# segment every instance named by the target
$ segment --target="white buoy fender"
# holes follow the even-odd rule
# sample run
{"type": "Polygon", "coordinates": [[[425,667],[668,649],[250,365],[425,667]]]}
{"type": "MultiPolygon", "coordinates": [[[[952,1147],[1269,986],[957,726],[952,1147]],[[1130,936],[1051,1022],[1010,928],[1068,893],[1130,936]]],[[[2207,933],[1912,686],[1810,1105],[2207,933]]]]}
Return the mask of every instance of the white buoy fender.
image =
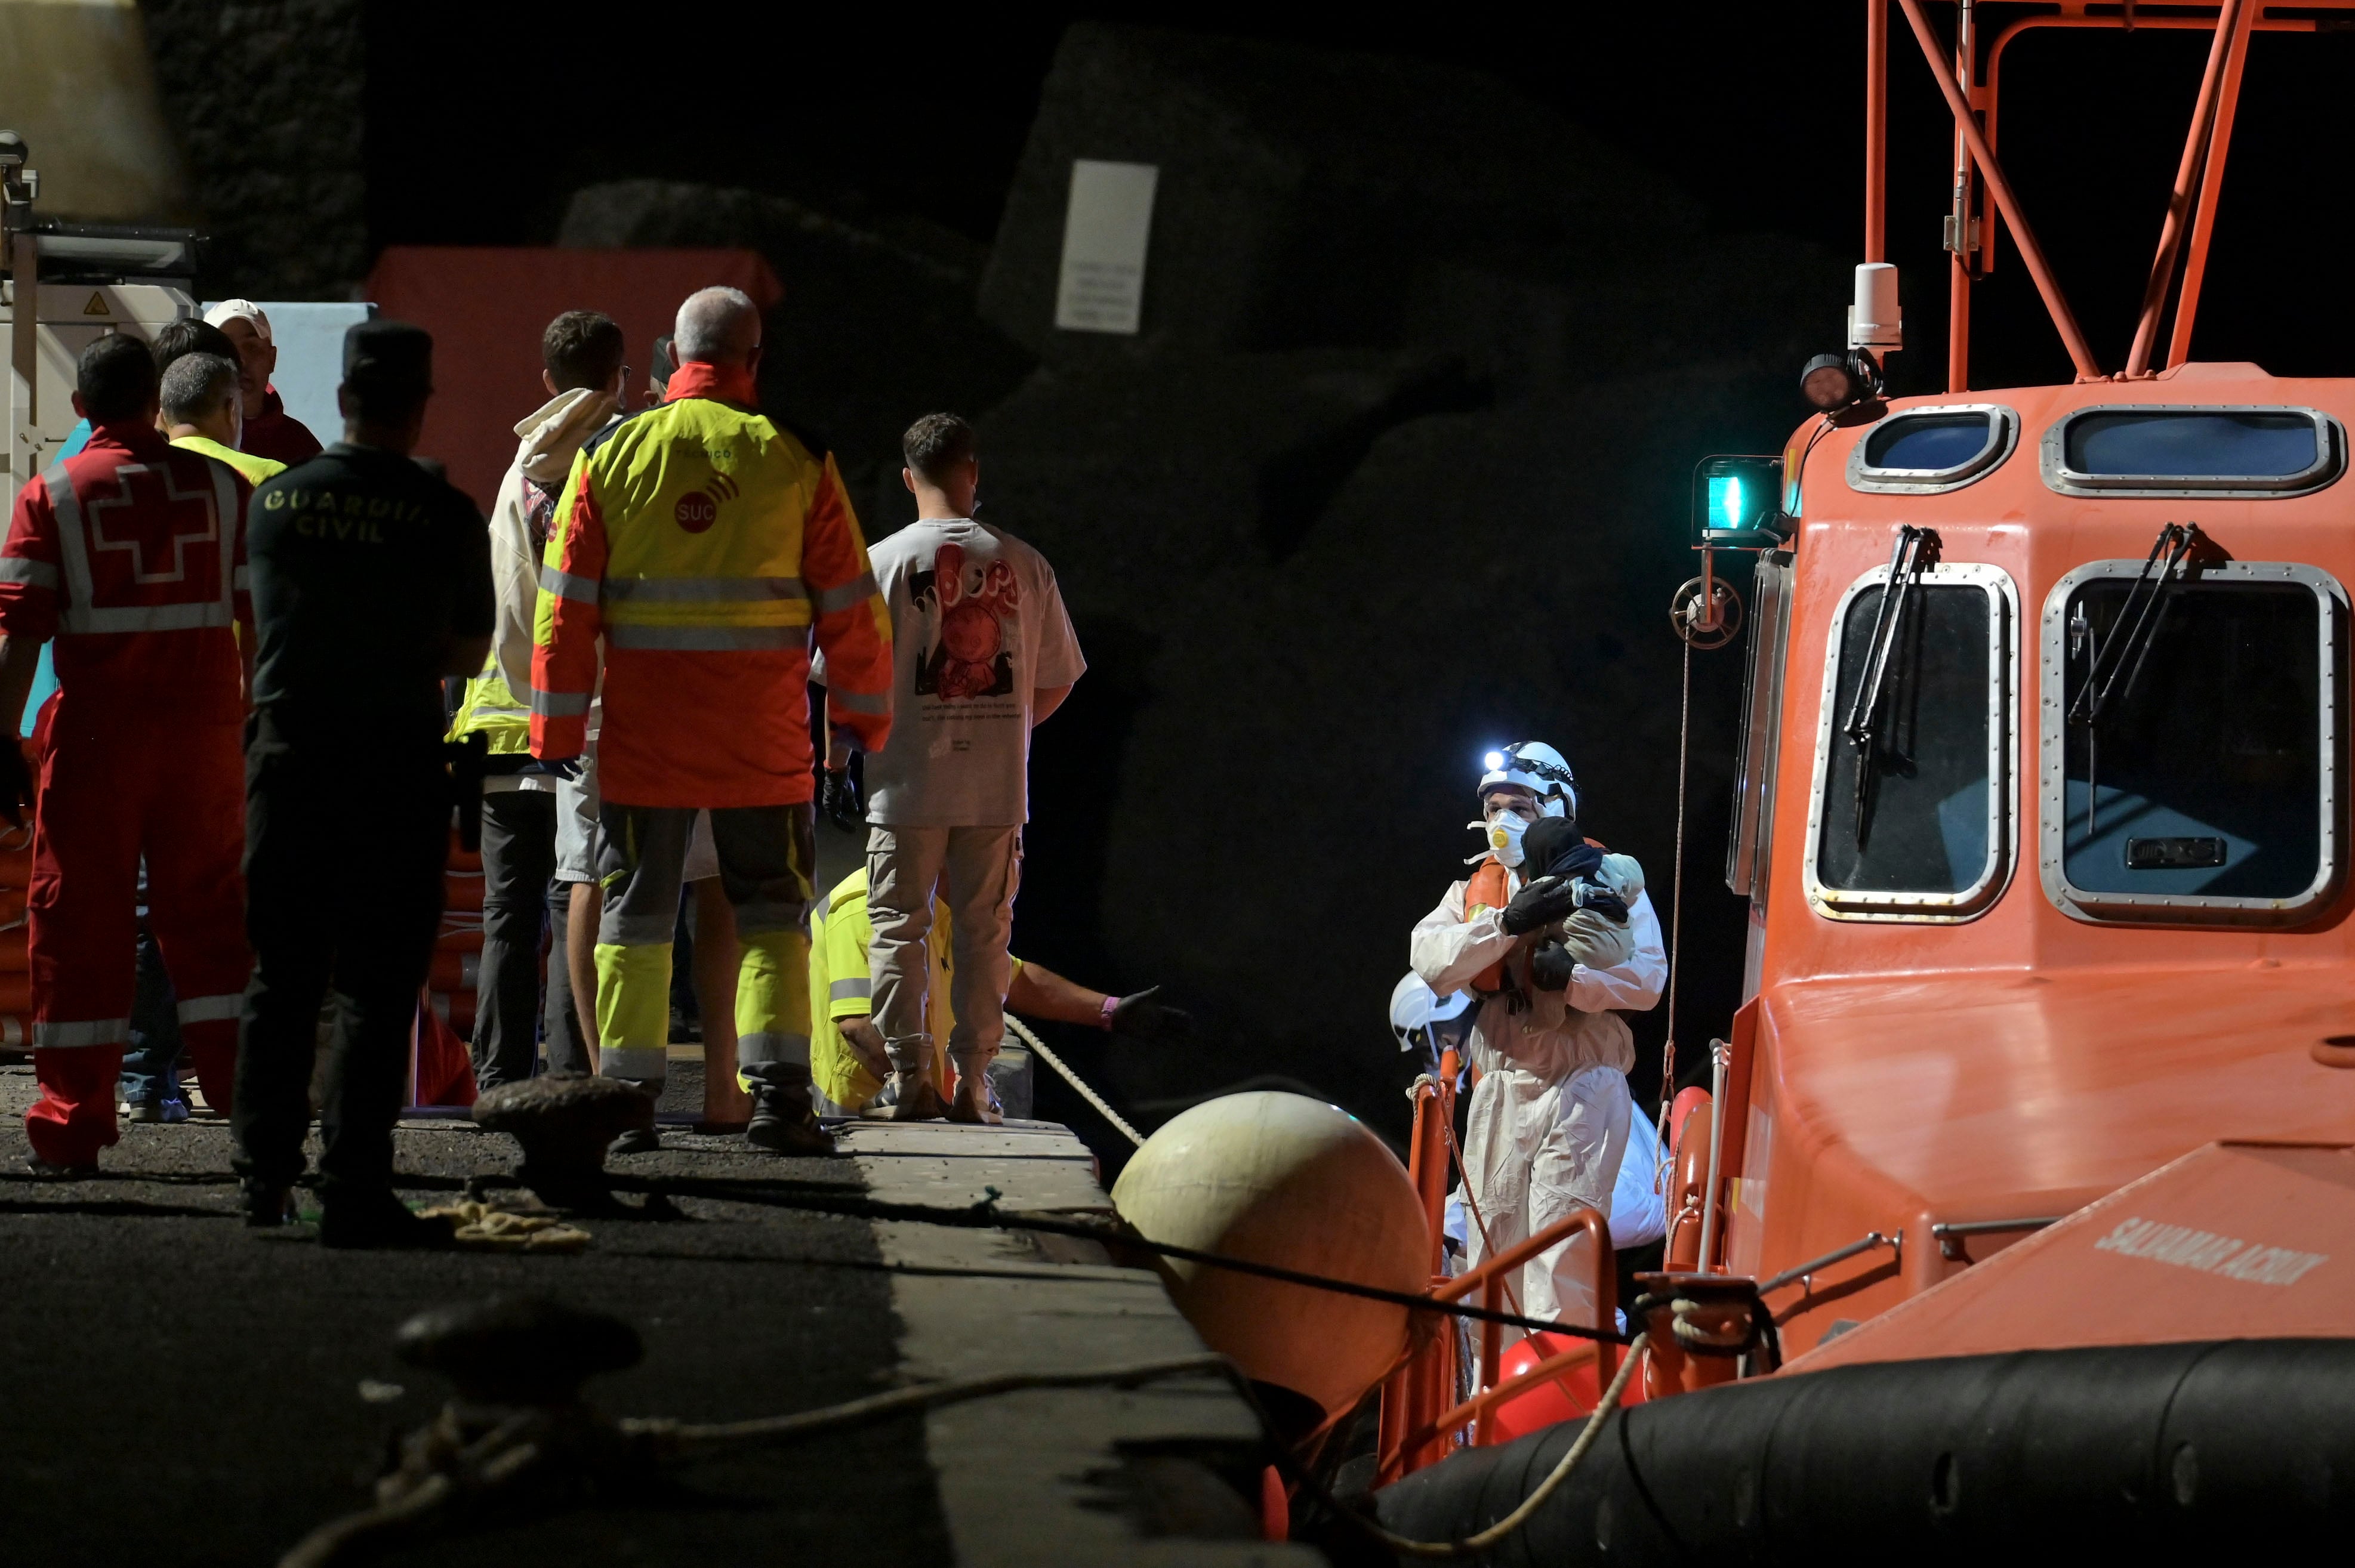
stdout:
{"type": "MultiPolygon", "coordinates": [[[[1337,1107],[1301,1096],[1273,1091],[1226,1096],[1190,1108],[1157,1130],[1133,1157],[1112,1192],[1119,1216],[1145,1238],[1408,1293],[1427,1287],[1430,1240],[1416,1193],[1401,1162],[1371,1131],[1337,1107]]],[[[1156,1262],[1176,1304],[1209,1347],[1234,1359],[1252,1378],[1305,1394],[1330,1414],[1348,1409],[1390,1369],[1405,1347],[1410,1312],[1403,1307],[1273,1280],[1212,1266],[1164,1258],[1156,1262]]]]}

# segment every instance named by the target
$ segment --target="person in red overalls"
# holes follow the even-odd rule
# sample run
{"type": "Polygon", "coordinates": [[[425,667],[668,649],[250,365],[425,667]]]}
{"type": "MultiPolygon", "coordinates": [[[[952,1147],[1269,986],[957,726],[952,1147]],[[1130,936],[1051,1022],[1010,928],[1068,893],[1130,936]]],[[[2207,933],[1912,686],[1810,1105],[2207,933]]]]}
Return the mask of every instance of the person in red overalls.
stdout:
{"type": "Polygon", "coordinates": [[[24,804],[35,804],[33,864],[27,898],[34,1061],[42,1096],[26,1115],[35,1175],[69,1178],[94,1173],[100,1150],[117,1141],[115,1087],[133,999],[137,880],[145,858],[151,927],[178,994],[177,1018],[203,1094],[213,1109],[229,1110],[239,1013],[251,966],[242,919],[243,685],[235,624],[253,648],[243,561],[247,482],[221,462],[170,446],[155,429],[159,380],[148,348],[136,339],[111,334],[80,355],[74,407],[93,427],[87,445],[20,489],[0,559],[0,724],[16,735],[41,644],[54,637],[58,690],[37,724],[37,796],[18,747],[0,742],[0,813],[16,820],[24,804]]]}

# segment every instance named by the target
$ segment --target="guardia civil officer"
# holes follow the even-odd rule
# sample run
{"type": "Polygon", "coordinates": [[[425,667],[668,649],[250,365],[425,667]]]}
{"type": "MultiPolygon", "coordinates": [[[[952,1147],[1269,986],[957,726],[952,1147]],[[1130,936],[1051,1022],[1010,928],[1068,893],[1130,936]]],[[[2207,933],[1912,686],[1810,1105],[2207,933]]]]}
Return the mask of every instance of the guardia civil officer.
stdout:
{"type": "Polygon", "coordinates": [[[286,1220],[290,1188],[303,1171],[317,1018],[331,990],[337,1015],[322,1116],[320,1241],[330,1247],[446,1245],[447,1227],[414,1218],[392,1192],[392,1130],[403,1095],[411,1024],[438,929],[453,800],[442,754],[441,679],[482,669],[495,621],[485,524],[467,497],[411,460],[431,390],[431,335],[410,324],[377,320],[347,331],[340,399],[345,440],[257,488],[249,514],[250,575],[258,639],[255,711],[247,729],[247,922],[257,962],[242,1014],[232,1132],[249,1224],[272,1226],[286,1220]]]}

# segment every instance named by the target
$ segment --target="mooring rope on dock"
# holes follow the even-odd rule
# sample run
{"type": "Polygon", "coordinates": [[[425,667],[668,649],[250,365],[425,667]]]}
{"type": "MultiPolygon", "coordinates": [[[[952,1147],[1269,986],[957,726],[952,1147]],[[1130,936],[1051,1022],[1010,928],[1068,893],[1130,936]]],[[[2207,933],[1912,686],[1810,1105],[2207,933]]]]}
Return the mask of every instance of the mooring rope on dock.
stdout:
{"type": "Polygon", "coordinates": [[[1025,1044],[1068,1081],[1075,1090],[1115,1128],[1135,1145],[1141,1148],[1146,1139],[1019,1020],[1008,1013],[1005,1015],[1005,1023],[1025,1044]]]}

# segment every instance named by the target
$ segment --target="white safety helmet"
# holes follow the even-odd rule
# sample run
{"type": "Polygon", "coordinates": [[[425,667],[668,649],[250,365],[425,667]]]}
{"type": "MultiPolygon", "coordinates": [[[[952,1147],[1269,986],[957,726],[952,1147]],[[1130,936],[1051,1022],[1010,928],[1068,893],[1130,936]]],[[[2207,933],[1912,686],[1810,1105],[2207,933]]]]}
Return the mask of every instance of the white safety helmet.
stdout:
{"type": "Polygon", "coordinates": [[[1490,791],[1500,787],[1516,786],[1529,789],[1537,797],[1542,816],[1576,817],[1575,780],[1569,764],[1558,750],[1541,742],[1518,742],[1487,753],[1481,762],[1485,770],[1476,788],[1476,795],[1483,803],[1490,791]]]}
{"type": "Polygon", "coordinates": [[[1470,1005],[1470,996],[1459,991],[1441,999],[1418,975],[1411,971],[1396,985],[1390,1001],[1390,1026],[1402,1051],[1412,1050],[1422,1031],[1459,1019],[1470,1005]]]}

